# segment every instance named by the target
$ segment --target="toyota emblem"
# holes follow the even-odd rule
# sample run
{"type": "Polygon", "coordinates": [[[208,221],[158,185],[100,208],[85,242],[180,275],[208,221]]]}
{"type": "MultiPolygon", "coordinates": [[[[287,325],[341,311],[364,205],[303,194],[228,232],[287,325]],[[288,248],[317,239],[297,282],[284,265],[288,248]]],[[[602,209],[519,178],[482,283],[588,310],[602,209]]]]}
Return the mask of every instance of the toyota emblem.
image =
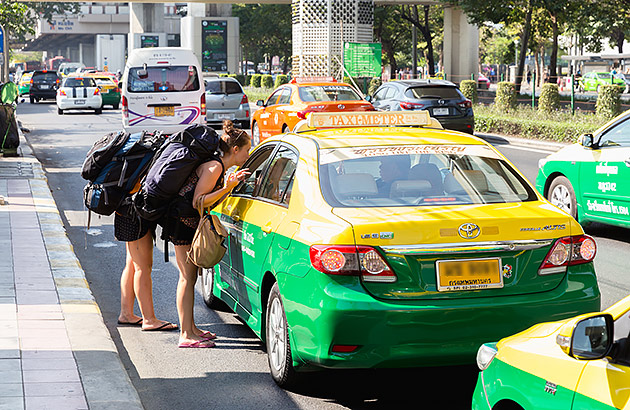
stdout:
{"type": "Polygon", "coordinates": [[[461,237],[465,239],[473,239],[479,236],[480,232],[480,230],[479,226],[473,223],[465,223],[461,225],[460,225],[458,229],[458,232],[461,237]]]}
{"type": "Polygon", "coordinates": [[[340,104],[336,107],[342,110],[345,109],[345,105],[341,104],[340,104]]]}

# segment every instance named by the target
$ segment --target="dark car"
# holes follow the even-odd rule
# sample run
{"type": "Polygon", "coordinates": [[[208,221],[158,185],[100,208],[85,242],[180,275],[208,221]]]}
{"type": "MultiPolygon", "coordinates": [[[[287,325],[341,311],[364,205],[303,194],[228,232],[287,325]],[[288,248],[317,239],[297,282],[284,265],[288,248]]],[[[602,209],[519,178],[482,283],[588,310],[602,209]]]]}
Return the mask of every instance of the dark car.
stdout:
{"type": "Polygon", "coordinates": [[[60,87],[61,77],[57,72],[48,70],[40,70],[38,71],[34,71],[30,82],[31,84],[29,94],[30,103],[39,102],[40,99],[50,99],[55,100],[58,88],[60,87]]]}
{"type": "Polygon", "coordinates": [[[474,134],[474,117],[471,101],[464,96],[455,84],[444,80],[425,79],[427,80],[415,80],[393,81],[385,83],[378,88],[373,96],[368,96],[369,100],[377,110],[384,111],[419,110],[428,110],[431,116],[438,120],[444,128],[474,134]]]}

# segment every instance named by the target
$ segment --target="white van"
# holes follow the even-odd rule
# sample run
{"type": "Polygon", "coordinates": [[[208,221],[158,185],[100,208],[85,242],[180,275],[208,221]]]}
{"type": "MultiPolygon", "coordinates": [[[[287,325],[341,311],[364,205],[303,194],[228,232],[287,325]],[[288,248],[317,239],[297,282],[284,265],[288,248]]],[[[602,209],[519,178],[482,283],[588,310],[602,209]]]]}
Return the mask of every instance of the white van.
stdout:
{"type": "Polygon", "coordinates": [[[133,132],[159,130],[170,134],[181,130],[192,124],[205,124],[205,90],[198,60],[191,50],[177,47],[151,48],[135,49],[129,55],[122,78],[122,119],[124,131],[133,132]]]}

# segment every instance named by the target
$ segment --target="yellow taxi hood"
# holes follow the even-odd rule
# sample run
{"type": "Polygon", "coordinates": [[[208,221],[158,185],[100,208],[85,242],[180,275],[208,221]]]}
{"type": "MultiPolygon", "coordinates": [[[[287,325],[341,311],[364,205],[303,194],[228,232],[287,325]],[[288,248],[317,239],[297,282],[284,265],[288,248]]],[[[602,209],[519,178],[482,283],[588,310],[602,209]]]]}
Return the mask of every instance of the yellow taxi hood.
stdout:
{"type": "Polygon", "coordinates": [[[567,236],[583,234],[581,226],[572,218],[562,211],[546,202],[539,201],[516,203],[482,204],[443,206],[426,206],[375,208],[335,208],[332,212],[353,225],[356,243],[381,246],[471,242],[504,241],[557,238],[567,236]],[[480,235],[471,240],[462,238],[457,230],[464,223],[476,223],[481,230],[480,235]]]}
{"type": "Polygon", "coordinates": [[[543,338],[548,337],[559,331],[562,326],[569,319],[560,321],[539,323],[523,331],[510,336],[500,340],[497,344],[497,348],[501,349],[500,348],[507,343],[512,343],[518,340],[525,340],[535,338],[543,338]]]}

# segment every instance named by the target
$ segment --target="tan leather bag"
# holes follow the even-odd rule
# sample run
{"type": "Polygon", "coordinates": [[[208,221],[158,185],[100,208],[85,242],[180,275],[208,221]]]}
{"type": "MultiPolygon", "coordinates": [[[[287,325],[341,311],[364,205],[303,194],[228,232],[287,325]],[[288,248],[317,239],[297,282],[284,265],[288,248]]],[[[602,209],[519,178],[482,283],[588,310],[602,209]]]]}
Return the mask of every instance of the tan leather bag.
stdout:
{"type": "MultiPolygon", "coordinates": [[[[210,268],[216,265],[223,257],[227,250],[224,241],[228,234],[225,228],[222,224],[217,216],[209,213],[204,215],[202,206],[205,195],[199,201],[198,210],[200,214],[200,221],[195,233],[190,249],[187,254],[188,260],[195,265],[202,268],[210,268]]],[[[222,198],[214,204],[220,203],[222,198]]]]}

